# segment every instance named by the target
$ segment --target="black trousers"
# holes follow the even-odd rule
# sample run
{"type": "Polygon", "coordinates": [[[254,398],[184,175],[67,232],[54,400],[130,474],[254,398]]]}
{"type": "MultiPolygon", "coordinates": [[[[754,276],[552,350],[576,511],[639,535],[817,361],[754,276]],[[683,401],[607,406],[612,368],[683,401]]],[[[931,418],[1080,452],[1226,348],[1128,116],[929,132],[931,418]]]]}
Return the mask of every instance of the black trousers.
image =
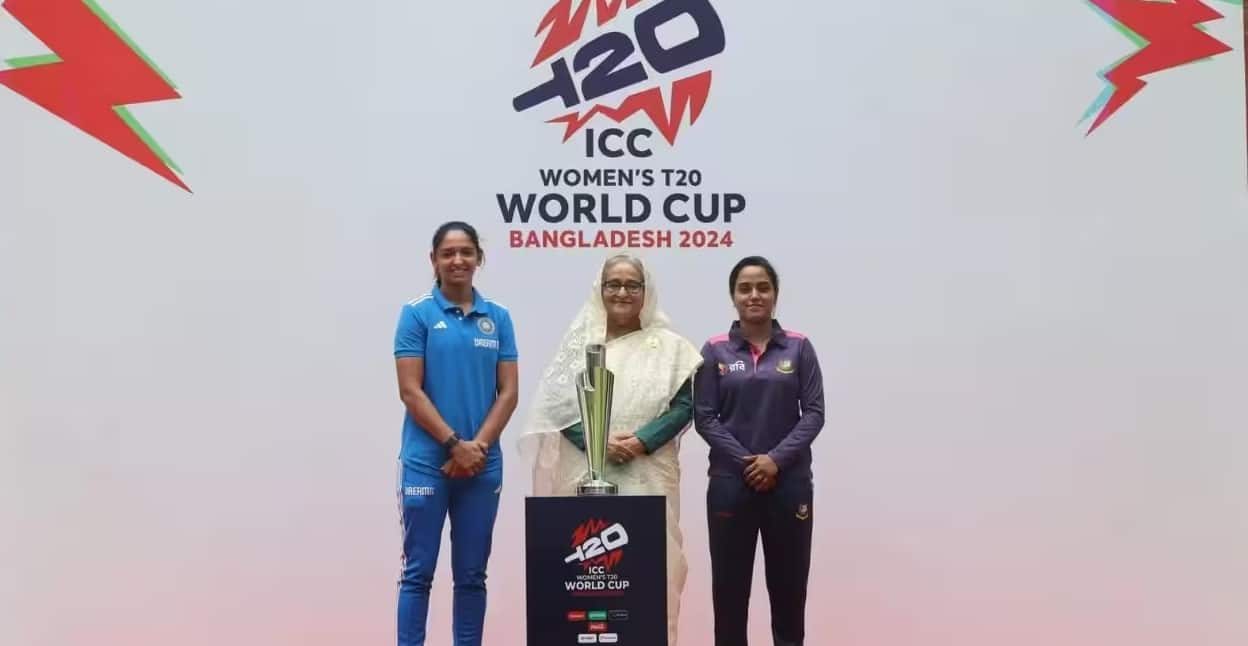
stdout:
{"type": "Polygon", "coordinates": [[[766,582],[771,610],[774,646],[802,646],[805,634],[804,620],[812,541],[813,505],[813,485],[810,475],[799,477],[783,477],[776,488],[766,493],[759,493],[750,488],[742,477],[711,477],[707,495],[707,507],[712,576],[715,646],[747,646],[747,626],[749,601],[757,542],[761,533],[764,555],[766,582]]]}

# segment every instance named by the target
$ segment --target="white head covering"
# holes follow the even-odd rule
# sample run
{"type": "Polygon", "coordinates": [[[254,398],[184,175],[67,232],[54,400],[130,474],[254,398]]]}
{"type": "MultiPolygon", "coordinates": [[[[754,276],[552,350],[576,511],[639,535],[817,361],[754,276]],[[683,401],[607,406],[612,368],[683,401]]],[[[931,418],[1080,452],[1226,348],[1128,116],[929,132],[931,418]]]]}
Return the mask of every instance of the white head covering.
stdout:
{"type": "MultiPolygon", "coordinates": [[[[581,420],[575,392],[575,375],[585,369],[585,347],[591,343],[604,343],[607,317],[601,290],[603,272],[599,272],[592,284],[588,298],[564,333],[555,355],[544,371],[535,394],[531,422],[526,432],[545,432],[563,430],[581,420]]],[[[607,259],[603,266],[603,271],[618,262],[634,262],[640,265],[645,286],[643,304],[640,316],[642,329],[670,328],[670,319],[657,307],[658,289],[650,272],[637,257],[619,253],[607,259]]]]}

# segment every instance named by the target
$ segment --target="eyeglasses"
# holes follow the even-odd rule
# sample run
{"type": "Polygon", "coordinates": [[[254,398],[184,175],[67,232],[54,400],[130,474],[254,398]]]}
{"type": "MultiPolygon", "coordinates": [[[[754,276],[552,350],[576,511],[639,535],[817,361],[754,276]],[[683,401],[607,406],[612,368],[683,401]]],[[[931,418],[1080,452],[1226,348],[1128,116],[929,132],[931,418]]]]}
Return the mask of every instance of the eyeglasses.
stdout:
{"type": "Polygon", "coordinates": [[[638,282],[631,282],[622,283],[615,281],[611,281],[603,284],[601,289],[608,294],[618,293],[624,291],[631,295],[639,295],[644,289],[644,283],[638,282]]]}

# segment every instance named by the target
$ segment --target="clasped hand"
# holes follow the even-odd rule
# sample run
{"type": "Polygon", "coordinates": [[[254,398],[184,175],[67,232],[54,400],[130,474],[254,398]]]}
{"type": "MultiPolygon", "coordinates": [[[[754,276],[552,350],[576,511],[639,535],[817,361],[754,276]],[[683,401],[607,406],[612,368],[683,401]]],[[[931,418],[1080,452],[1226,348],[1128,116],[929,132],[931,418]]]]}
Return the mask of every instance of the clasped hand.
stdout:
{"type": "Polygon", "coordinates": [[[644,444],[631,433],[626,433],[608,437],[607,450],[607,459],[616,464],[625,464],[645,454],[646,450],[644,444]]]}
{"type": "Polygon", "coordinates": [[[778,465],[766,454],[747,456],[743,475],[748,485],[758,492],[767,492],[775,488],[778,478],[778,465]]]}
{"type": "Polygon", "coordinates": [[[449,478],[463,478],[476,476],[484,469],[486,462],[487,446],[482,442],[471,440],[465,440],[457,443],[450,451],[450,458],[441,468],[442,472],[449,478]]]}

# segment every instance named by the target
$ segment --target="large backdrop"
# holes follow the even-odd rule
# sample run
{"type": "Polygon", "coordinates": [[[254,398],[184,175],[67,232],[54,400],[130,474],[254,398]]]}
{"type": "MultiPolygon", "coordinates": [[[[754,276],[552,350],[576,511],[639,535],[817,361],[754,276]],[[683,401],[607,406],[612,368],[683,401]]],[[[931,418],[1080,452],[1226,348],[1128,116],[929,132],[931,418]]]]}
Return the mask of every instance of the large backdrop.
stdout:
{"type": "MultiPolygon", "coordinates": [[[[990,2],[746,2],[738,0],[501,0],[497,2],[6,0],[0,25],[0,373],[0,643],[19,645],[392,644],[400,543],[394,476],[402,415],[390,352],[399,306],[430,289],[429,238],[439,222],[462,218],[480,227],[487,257],[478,286],[513,312],[521,351],[521,404],[504,438],[506,479],[490,571],[486,644],[518,644],[523,619],[523,505],[530,479],[515,445],[535,384],[611,246],[631,246],[654,270],[663,308],[696,345],[732,322],[726,273],[740,256],[765,254],[780,271],[779,321],[813,339],[826,376],[827,422],[815,445],[815,547],[808,618],[811,644],[1238,646],[1248,642],[1248,442],[1248,178],[1242,5],[1218,0],[990,2]]],[[[682,645],[711,644],[705,515],[706,445],[692,430],[682,437],[683,525],[691,567],[681,620],[682,645]]],[[[450,551],[443,549],[431,612],[433,644],[450,640],[450,551]]],[[[751,613],[752,638],[770,643],[760,558],[751,613]]]]}

